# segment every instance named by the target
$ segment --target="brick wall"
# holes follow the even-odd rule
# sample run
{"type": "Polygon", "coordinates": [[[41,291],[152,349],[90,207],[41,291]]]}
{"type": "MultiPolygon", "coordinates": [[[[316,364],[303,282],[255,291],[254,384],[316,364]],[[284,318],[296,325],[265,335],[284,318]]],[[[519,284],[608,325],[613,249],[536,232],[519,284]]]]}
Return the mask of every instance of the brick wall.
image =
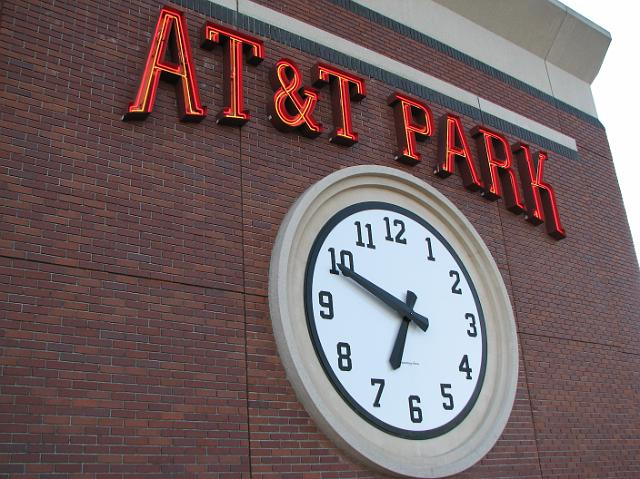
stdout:
{"type": "MultiPolygon", "coordinates": [[[[295,397],[278,356],[268,313],[267,276],[273,240],[289,206],[307,187],[340,167],[374,163],[404,169],[435,186],[461,209],[486,242],[501,271],[513,303],[519,335],[520,377],[512,416],[499,442],[482,461],[458,477],[468,478],[636,477],[640,476],[639,345],[640,276],[604,130],[580,118],[330,2],[299,0],[264,4],[390,56],[400,56],[407,63],[576,138],[579,151],[578,162],[551,152],[545,177],[554,185],[567,238],[559,243],[502,207],[464,189],[457,174],[443,180],[432,175],[436,154],[435,140],[418,145],[425,161],[414,167],[394,163],[393,115],[385,100],[394,88],[378,80],[367,79],[368,98],[351,106],[360,143],[347,149],[327,142],[332,120],[327,90],[323,90],[317,116],[328,129],[315,140],[277,131],[265,117],[271,93],[268,70],[281,56],[295,59],[309,83],[309,70],[318,58],[265,38],[266,58],[259,67],[245,67],[245,96],[253,119],[241,128],[217,125],[214,116],[222,106],[222,50],[205,51],[196,46],[206,15],[185,7],[200,92],[211,114],[199,124],[178,122],[174,87],[161,82],[154,111],[144,122],[122,122],[121,116],[134,96],[161,4],[149,1],[75,2],[14,0],[0,5],[0,444],[0,477],[30,478],[381,477],[338,450],[317,428],[295,397]]],[[[448,110],[431,102],[435,118],[448,110]]],[[[467,129],[478,121],[463,116],[467,129]]]]}

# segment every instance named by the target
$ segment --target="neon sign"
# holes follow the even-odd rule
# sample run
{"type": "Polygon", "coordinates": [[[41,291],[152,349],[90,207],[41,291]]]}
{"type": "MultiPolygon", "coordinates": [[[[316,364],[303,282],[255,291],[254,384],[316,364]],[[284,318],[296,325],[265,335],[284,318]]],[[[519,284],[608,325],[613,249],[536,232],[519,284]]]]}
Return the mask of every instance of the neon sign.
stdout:
{"type": "MultiPolygon", "coordinates": [[[[539,151],[534,162],[530,146],[520,141],[511,146],[503,135],[482,125],[475,126],[468,132],[475,141],[479,173],[460,117],[447,112],[439,119],[438,136],[438,158],[434,173],[441,178],[446,178],[458,170],[463,186],[471,191],[480,190],[487,201],[503,198],[506,209],[515,214],[525,213],[525,219],[534,225],[545,223],[547,233],[554,238],[561,239],[567,236],[560,220],[555,193],[551,185],[544,180],[544,167],[549,154],[539,151]]],[[[344,147],[351,147],[360,140],[352,122],[352,102],[361,102],[366,96],[366,86],[363,78],[320,61],[311,70],[312,86],[304,86],[303,73],[293,60],[282,58],[275,63],[270,72],[269,79],[274,93],[267,107],[269,119],[276,128],[284,132],[296,131],[310,138],[317,138],[324,130],[313,114],[320,101],[320,89],[329,84],[333,125],[330,141],[344,147]]],[[[123,120],[143,120],[152,112],[160,79],[175,83],[179,115],[182,121],[202,121],[208,114],[201,102],[184,13],[167,5],[160,12],[136,95],[123,116],[123,120]]],[[[201,48],[210,50],[220,44],[224,52],[224,106],[216,117],[219,124],[241,127],[251,118],[244,101],[244,63],[257,67],[267,55],[262,40],[211,22],[205,22],[201,48]]],[[[388,104],[393,110],[398,148],[395,160],[411,165],[419,164],[423,159],[416,143],[436,136],[431,109],[422,101],[394,91],[389,97],[388,104]]]]}

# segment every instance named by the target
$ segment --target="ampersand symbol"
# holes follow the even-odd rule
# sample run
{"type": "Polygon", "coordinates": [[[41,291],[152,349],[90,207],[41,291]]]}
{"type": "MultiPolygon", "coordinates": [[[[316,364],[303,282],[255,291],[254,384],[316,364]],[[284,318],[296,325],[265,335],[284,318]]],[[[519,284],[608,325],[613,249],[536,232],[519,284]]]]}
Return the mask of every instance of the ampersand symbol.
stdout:
{"type": "Polygon", "coordinates": [[[322,130],[322,125],[313,118],[313,113],[318,102],[319,94],[314,88],[302,87],[302,77],[299,69],[293,61],[286,59],[281,59],[274,65],[270,76],[271,84],[275,92],[273,99],[273,103],[269,105],[270,120],[280,131],[289,131],[299,128],[304,135],[313,138],[318,136],[322,130]]]}

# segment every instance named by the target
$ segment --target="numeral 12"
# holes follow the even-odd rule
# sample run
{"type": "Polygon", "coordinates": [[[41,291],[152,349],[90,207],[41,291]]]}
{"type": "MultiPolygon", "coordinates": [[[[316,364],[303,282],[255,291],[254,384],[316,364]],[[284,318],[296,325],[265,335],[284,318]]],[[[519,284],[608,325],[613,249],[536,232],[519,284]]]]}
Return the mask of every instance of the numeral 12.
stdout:
{"type": "Polygon", "coordinates": [[[402,220],[396,219],[393,221],[393,225],[400,228],[394,238],[391,232],[391,223],[388,217],[384,217],[386,228],[386,235],[385,239],[388,241],[394,241],[400,244],[407,244],[407,240],[403,236],[405,232],[405,225],[402,220]]]}

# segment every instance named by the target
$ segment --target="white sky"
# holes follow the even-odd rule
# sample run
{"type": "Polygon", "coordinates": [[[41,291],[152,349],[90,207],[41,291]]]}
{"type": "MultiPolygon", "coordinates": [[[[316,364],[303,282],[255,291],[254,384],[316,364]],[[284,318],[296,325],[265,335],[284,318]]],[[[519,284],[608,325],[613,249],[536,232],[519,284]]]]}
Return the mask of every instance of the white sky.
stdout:
{"type": "Polygon", "coordinates": [[[560,0],[567,6],[610,32],[612,40],[600,71],[592,85],[592,89],[599,118],[606,128],[616,170],[634,242],[637,257],[640,257],[640,157],[640,153],[632,147],[639,135],[637,123],[637,115],[640,110],[640,56],[638,52],[640,48],[640,2],[633,0],[560,0]]]}

